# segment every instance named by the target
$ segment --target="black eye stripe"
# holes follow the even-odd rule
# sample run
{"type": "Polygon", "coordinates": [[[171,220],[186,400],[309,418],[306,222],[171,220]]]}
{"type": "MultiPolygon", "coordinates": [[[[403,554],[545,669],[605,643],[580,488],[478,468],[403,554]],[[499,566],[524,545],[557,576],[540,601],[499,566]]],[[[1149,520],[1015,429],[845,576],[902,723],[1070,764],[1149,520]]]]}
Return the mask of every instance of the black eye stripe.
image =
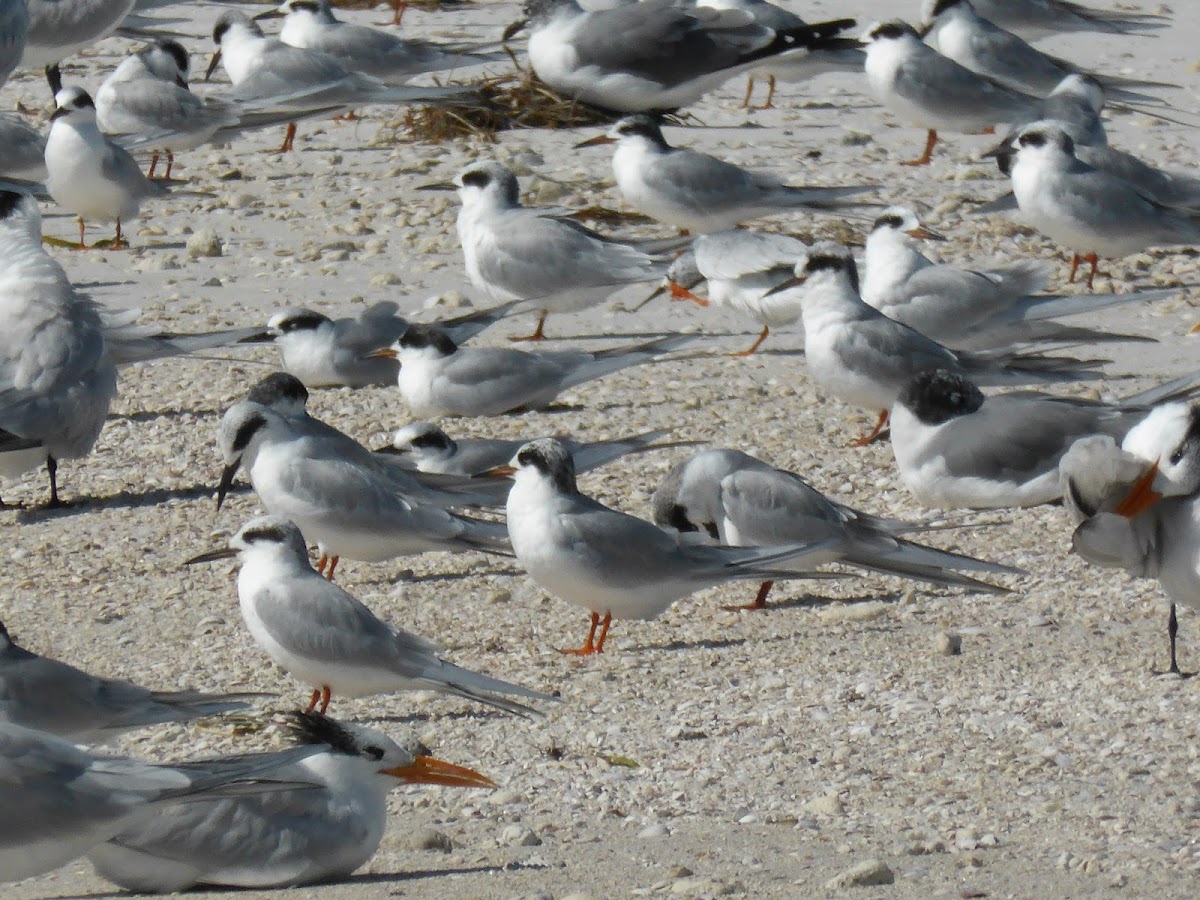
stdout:
{"type": "Polygon", "coordinates": [[[242,539],[248,543],[253,543],[259,540],[268,540],[272,542],[281,543],[284,541],[286,536],[281,529],[274,527],[265,527],[261,528],[251,529],[242,533],[242,539]]]}
{"type": "Polygon", "coordinates": [[[466,172],[462,175],[461,179],[464,185],[480,187],[484,187],[491,182],[491,177],[488,172],[481,170],[474,170],[466,172]]]}
{"type": "Polygon", "coordinates": [[[266,425],[266,419],[257,413],[246,420],[238,430],[234,438],[232,450],[239,453],[245,450],[255,433],[266,425]]]}
{"type": "Polygon", "coordinates": [[[904,221],[901,216],[894,214],[890,214],[879,217],[874,224],[874,228],[877,229],[884,227],[899,229],[903,227],[904,221]]]}

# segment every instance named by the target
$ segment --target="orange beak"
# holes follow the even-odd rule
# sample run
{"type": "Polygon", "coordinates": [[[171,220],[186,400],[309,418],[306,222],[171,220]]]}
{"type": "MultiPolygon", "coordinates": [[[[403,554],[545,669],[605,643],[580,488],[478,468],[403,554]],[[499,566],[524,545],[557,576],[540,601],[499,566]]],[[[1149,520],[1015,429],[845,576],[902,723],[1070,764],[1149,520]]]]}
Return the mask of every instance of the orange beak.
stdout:
{"type": "Polygon", "coordinates": [[[431,757],[417,757],[410,765],[378,770],[383,774],[389,775],[406,783],[417,784],[428,784],[452,787],[471,787],[496,788],[496,783],[476,771],[431,757]]]}
{"type": "Polygon", "coordinates": [[[1135,483],[1128,494],[1114,510],[1117,514],[1127,518],[1132,518],[1148,509],[1161,499],[1162,495],[1152,489],[1152,485],[1158,472],[1158,464],[1156,460],[1135,483]]]}
{"type": "Polygon", "coordinates": [[[481,473],[481,477],[501,478],[510,477],[516,473],[516,468],[510,465],[500,465],[481,473]]]}
{"type": "Polygon", "coordinates": [[[944,236],[927,228],[922,225],[918,226],[905,232],[910,236],[919,239],[938,241],[943,241],[947,240],[944,236]]]}
{"type": "Polygon", "coordinates": [[[1198,323],[1189,330],[1189,334],[1200,332],[1200,322],[1196,322],[1198,323]]]}
{"type": "Polygon", "coordinates": [[[617,140],[606,135],[602,134],[574,145],[572,149],[578,149],[617,143],[617,140]]]}
{"type": "Polygon", "coordinates": [[[398,352],[390,347],[387,347],[370,352],[361,358],[366,359],[372,359],[379,358],[394,359],[398,358],[398,352]]]}

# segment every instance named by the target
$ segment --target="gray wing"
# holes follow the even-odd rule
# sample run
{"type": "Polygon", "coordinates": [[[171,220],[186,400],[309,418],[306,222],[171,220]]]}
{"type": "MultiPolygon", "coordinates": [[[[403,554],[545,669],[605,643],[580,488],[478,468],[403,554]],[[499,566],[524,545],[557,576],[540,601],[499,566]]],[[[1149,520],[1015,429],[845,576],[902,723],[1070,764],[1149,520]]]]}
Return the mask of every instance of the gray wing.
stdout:
{"type": "Polygon", "coordinates": [[[789,278],[798,260],[807,252],[807,247],[802,240],[782,234],[755,232],[743,229],[733,230],[700,236],[693,246],[696,266],[703,277],[724,280],[735,280],[744,276],[762,272],[778,270],[782,272],[781,282],[789,278]]]}
{"type": "Polygon", "coordinates": [[[107,178],[122,185],[123,188],[139,199],[147,197],[160,196],[166,193],[166,188],[147,179],[142,172],[140,166],[130,153],[110,141],[106,141],[106,151],[101,162],[101,172],[107,178]]]}
{"type": "Polygon", "coordinates": [[[453,355],[432,382],[433,395],[449,408],[484,409],[505,412],[533,402],[546,402],[558,392],[565,378],[577,365],[591,360],[591,354],[529,354],[505,348],[467,348],[453,355]]]}
{"type": "Polygon", "coordinates": [[[140,133],[152,130],[171,132],[194,133],[236,124],[239,118],[237,110],[232,104],[214,99],[202,99],[179,85],[153,78],[143,78],[109,85],[115,97],[113,105],[105,105],[101,125],[108,134],[140,133]]]}
{"type": "Polygon", "coordinates": [[[974,30],[972,41],[972,52],[977,60],[987,62],[986,75],[1018,90],[1024,90],[1026,86],[1037,88],[1039,93],[1048,93],[1064,78],[1071,74],[1082,70],[1036,49],[1016,35],[998,28],[985,26],[974,30]]]}
{"type": "Polygon", "coordinates": [[[349,663],[392,670],[404,677],[419,678],[427,667],[437,663],[433,645],[415,636],[396,631],[379,619],[363,604],[336,585],[314,573],[308,577],[292,579],[283,584],[262,586],[254,595],[254,605],[259,618],[278,643],[296,655],[327,663],[349,663]]]}
{"type": "Polygon", "coordinates": [[[1200,224],[1181,212],[1159,204],[1132,183],[1076,160],[1064,179],[1055,179],[1054,199],[1073,217],[1095,223],[1101,231],[1129,233],[1145,235],[1148,243],[1200,243],[1200,224]]]}
{"type": "Polygon", "coordinates": [[[843,534],[840,512],[823,495],[794,475],[778,470],[749,469],[736,471],[721,480],[721,504],[728,519],[735,525],[745,544],[773,545],[816,541],[843,534]]]}
{"type": "MultiPolygon", "coordinates": [[[[703,213],[710,209],[751,204],[770,197],[771,188],[764,188],[750,172],[709,155],[686,148],[672,148],[671,152],[656,158],[651,178],[669,184],[675,202],[685,203],[693,212],[703,213]]],[[[781,187],[777,181],[772,187],[781,187]]]]}
{"type": "Polygon", "coordinates": [[[932,368],[947,368],[953,371],[961,371],[962,367],[957,355],[919,332],[885,316],[879,314],[855,322],[853,328],[840,330],[832,348],[852,368],[861,368],[864,360],[869,360],[873,377],[905,383],[913,373],[932,368]]]}
{"type": "Polygon", "coordinates": [[[961,115],[970,119],[978,118],[981,108],[992,108],[1000,116],[1033,116],[1041,110],[1037,99],[1015,91],[972,71],[930,49],[898,67],[894,90],[904,98],[921,105],[929,104],[949,115],[961,115]]]}

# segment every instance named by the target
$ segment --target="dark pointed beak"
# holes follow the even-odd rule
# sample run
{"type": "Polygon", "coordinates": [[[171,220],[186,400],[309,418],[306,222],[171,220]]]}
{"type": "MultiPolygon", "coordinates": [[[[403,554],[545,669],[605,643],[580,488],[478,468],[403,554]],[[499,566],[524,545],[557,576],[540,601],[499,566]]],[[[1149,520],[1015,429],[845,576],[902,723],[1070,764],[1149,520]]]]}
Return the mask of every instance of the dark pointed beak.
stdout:
{"type": "Polygon", "coordinates": [[[381,454],[396,455],[396,456],[407,455],[407,452],[396,447],[392,444],[389,444],[376,449],[373,452],[381,454]]]}
{"type": "Polygon", "coordinates": [[[52,113],[50,117],[51,123],[67,113],[66,108],[58,107],[52,113]]]}
{"type": "Polygon", "coordinates": [[[217,498],[217,509],[219,511],[232,484],[241,462],[240,458],[224,468],[218,489],[217,498]]]}
{"type": "Polygon", "coordinates": [[[763,295],[764,297],[773,295],[803,284],[805,279],[798,276],[793,276],[770,290],[763,295]]]}
{"type": "Polygon", "coordinates": [[[238,551],[232,548],[222,548],[204,552],[187,560],[183,564],[187,566],[216,561],[233,557],[237,555],[238,551]]]}
{"type": "Polygon", "coordinates": [[[602,134],[574,145],[572,149],[578,149],[604,145],[618,143],[617,139],[610,137],[606,134],[602,134]]]}
{"type": "Polygon", "coordinates": [[[260,21],[277,18],[282,18],[286,15],[278,8],[273,8],[269,10],[258,14],[252,17],[253,21],[260,21]]]}
{"type": "Polygon", "coordinates": [[[905,233],[915,238],[936,241],[943,241],[948,240],[944,236],[927,228],[921,224],[905,233]]]}
{"type": "Polygon", "coordinates": [[[458,186],[451,182],[438,182],[418,186],[416,190],[423,191],[458,191],[458,186]]]}
{"type": "Polygon", "coordinates": [[[520,19],[509,24],[504,30],[502,34],[502,41],[508,41],[523,30],[528,24],[528,19],[520,19]]]}
{"type": "Polygon", "coordinates": [[[267,343],[272,342],[276,339],[277,335],[274,331],[269,330],[265,330],[259,333],[242,338],[236,343],[267,343]]]}
{"type": "Polygon", "coordinates": [[[221,59],[221,50],[218,48],[212,57],[205,73],[205,82],[209,82],[221,59]]]}
{"type": "Polygon", "coordinates": [[[481,473],[479,477],[502,478],[508,478],[515,474],[516,468],[510,465],[500,465],[481,473]]]}

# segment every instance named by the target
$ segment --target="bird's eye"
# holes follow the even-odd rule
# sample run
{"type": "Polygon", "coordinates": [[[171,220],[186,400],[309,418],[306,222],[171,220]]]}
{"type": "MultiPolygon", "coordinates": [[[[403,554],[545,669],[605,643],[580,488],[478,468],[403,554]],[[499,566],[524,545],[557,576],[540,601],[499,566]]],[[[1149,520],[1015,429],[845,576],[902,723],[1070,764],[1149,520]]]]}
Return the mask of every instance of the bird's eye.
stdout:
{"type": "Polygon", "coordinates": [[[385,752],[383,749],[376,746],[368,746],[363,749],[363,755],[375,761],[380,761],[383,757],[385,752]]]}
{"type": "Polygon", "coordinates": [[[1170,457],[1171,464],[1176,465],[1181,462],[1185,454],[1184,448],[1181,445],[1170,457]]]}
{"type": "Polygon", "coordinates": [[[522,450],[517,457],[518,464],[524,466],[533,464],[535,456],[534,452],[531,450],[522,450]]]}

